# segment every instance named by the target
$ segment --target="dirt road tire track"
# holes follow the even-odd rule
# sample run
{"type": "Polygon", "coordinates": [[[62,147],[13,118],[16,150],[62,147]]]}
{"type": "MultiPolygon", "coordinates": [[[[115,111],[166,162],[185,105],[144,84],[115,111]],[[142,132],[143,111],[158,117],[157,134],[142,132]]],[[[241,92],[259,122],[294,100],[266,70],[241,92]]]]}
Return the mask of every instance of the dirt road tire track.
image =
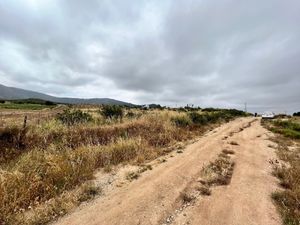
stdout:
{"type": "Polygon", "coordinates": [[[269,196],[276,187],[276,180],[271,174],[271,165],[268,163],[269,159],[275,158],[274,150],[268,147],[269,142],[264,135],[268,132],[260,126],[259,119],[253,122],[253,118],[239,118],[210,132],[195,143],[188,146],[184,152],[159,165],[151,171],[144,174],[137,180],[121,188],[117,188],[56,222],[56,225],[145,225],[155,225],[160,224],[182,204],[178,199],[182,191],[193,181],[198,179],[199,173],[204,165],[214,160],[223,149],[229,148],[235,151],[234,160],[236,164],[231,182],[228,186],[213,187],[212,195],[198,198],[196,202],[175,218],[172,224],[249,225],[260,224],[277,225],[281,224],[278,214],[269,196]],[[236,141],[238,145],[230,145],[229,141],[236,141]],[[248,122],[252,122],[251,127],[248,122]],[[229,138],[224,139],[225,135],[229,138]]]}

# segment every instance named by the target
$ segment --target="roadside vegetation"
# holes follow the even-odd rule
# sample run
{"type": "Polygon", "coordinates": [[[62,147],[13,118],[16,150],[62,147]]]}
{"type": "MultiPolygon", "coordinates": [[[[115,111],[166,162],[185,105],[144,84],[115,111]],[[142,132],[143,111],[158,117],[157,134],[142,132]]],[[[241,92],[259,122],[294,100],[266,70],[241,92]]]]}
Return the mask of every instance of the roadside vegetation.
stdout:
{"type": "Polygon", "coordinates": [[[276,133],[279,133],[287,137],[294,139],[300,139],[300,125],[299,121],[290,119],[288,120],[277,120],[273,121],[273,125],[271,128],[272,131],[276,133]]]}
{"type": "Polygon", "coordinates": [[[277,143],[277,154],[280,160],[280,163],[274,164],[273,174],[280,180],[280,184],[283,189],[271,194],[279,210],[282,215],[284,224],[289,225],[300,225],[300,143],[299,139],[300,135],[300,122],[299,118],[290,118],[292,119],[285,120],[263,121],[263,125],[272,131],[276,133],[276,137],[271,140],[277,143]]]}
{"type": "Polygon", "coordinates": [[[187,110],[183,111],[162,109],[153,109],[149,110],[124,108],[116,106],[106,106],[99,109],[95,107],[86,109],[70,108],[63,111],[49,119],[32,124],[28,123],[8,124],[0,128],[0,224],[43,224],[63,214],[100,192],[92,183],[88,183],[93,179],[95,172],[98,168],[106,168],[123,163],[141,164],[147,161],[154,159],[171,151],[176,143],[186,141],[196,137],[212,127],[240,116],[246,116],[243,112],[236,110],[223,110],[204,112],[200,110],[187,110]]]}

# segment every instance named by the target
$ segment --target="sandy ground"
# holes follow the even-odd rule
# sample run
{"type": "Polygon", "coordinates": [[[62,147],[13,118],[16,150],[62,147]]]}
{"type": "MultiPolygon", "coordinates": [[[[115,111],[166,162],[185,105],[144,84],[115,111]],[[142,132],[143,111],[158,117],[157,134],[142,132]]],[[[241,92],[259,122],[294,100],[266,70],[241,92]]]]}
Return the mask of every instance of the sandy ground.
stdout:
{"type": "Polygon", "coordinates": [[[181,154],[175,153],[173,157],[168,157],[166,162],[158,164],[151,170],[144,172],[141,177],[125,185],[113,188],[102,196],[76,210],[72,213],[62,218],[53,224],[60,225],[152,225],[163,224],[226,225],[280,225],[281,221],[275,207],[272,203],[270,195],[276,188],[276,180],[271,174],[271,165],[268,160],[276,158],[274,151],[270,146],[271,142],[266,139],[270,133],[260,125],[260,121],[252,118],[240,118],[225,124],[206,134],[196,142],[188,146],[181,154]],[[214,187],[210,196],[200,196],[190,203],[184,205],[181,200],[181,193],[198,180],[200,172],[203,166],[214,160],[225,147],[236,152],[232,158],[236,164],[230,185],[214,187]],[[230,145],[233,140],[239,145],[230,145]]]}

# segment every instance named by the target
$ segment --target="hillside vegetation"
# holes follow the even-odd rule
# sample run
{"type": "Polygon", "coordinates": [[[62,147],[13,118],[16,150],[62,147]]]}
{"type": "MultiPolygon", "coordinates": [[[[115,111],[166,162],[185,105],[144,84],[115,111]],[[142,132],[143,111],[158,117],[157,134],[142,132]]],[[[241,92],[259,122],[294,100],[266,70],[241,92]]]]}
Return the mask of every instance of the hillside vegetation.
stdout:
{"type": "Polygon", "coordinates": [[[73,207],[95,195],[100,191],[89,182],[93,177],[96,169],[105,168],[123,163],[141,164],[171,151],[173,146],[178,142],[184,142],[202,134],[212,126],[227,122],[239,116],[246,116],[243,112],[236,110],[222,110],[205,112],[185,109],[179,112],[175,110],[148,110],[128,109],[112,106],[107,106],[100,109],[89,110],[69,109],[58,114],[51,119],[34,124],[9,124],[0,128],[0,212],[0,224],[43,224],[60,215],[64,214],[73,207]]]}

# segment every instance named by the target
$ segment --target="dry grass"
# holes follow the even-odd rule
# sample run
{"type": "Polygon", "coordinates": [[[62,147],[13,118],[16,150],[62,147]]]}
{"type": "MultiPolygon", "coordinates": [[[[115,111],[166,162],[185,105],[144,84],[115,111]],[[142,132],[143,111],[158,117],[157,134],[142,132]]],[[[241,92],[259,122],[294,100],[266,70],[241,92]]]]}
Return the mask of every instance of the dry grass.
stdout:
{"type": "Polygon", "coordinates": [[[203,167],[201,174],[201,178],[202,178],[199,182],[204,186],[202,187],[208,188],[212,186],[224,185],[228,185],[230,183],[234,168],[234,163],[227,154],[221,153],[216,160],[207,165],[207,166],[203,167]]]}
{"type": "Polygon", "coordinates": [[[1,181],[0,190],[0,208],[3,213],[1,221],[7,221],[5,215],[9,217],[13,214],[31,209],[40,204],[61,195],[65,190],[69,190],[73,188],[77,185],[93,178],[93,174],[96,168],[108,165],[115,165],[122,162],[133,160],[139,154],[153,155],[153,153],[146,153],[147,150],[142,146],[141,139],[120,139],[115,142],[107,146],[81,147],[77,149],[57,149],[53,147],[43,151],[36,149],[22,155],[15,165],[10,167],[5,170],[1,170],[0,177],[1,181]]]}
{"type": "Polygon", "coordinates": [[[201,195],[206,195],[207,196],[211,195],[211,191],[209,187],[210,186],[200,186],[196,189],[200,192],[201,195]]]}
{"type": "MultiPolygon", "coordinates": [[[[283,189],[272,194],[272,197],[277,206],[282,216],[284,224],[289,225],[300,225],[300,141],[294,140],[294,136],[290,136],[283,133],[281,134],[277,134],[275,138],[271,139],[277,144],[276,148],[279,159],[282,160],[282,163],[275,164],[273,168],[273,175],[277,177],[280,181],[280,184],[283,189]],[[294,148],[289,148],[292,146],[294,148]]],[[[268,121],[263,121],[263,125],[273,131],[274,129],[272,122],[268,121]]]]}
{"type": "Polygon", "coordinates": [[[7,224],[22,225],[36,225],[45,224],[65,214],[79,206],[82,202],[87,201],[94,198],[96,195],[101,194],[101,189],[90,182],[87,182],[71,191],[65,192],[61,195],[51,199],[48,201],[38,205],[31,210],[24,213],[18,213],[11,217],[8,217],[6,221],[7,224]]]}
{"type": "Polygon", "coordinates": [[[198,129],[193,127],[185,127],[185,128],[174,126],[170,118],[178,114],[175,112],[159,112],[151,114],[147,114],[134,120],[126,121],[109,125],[81,124],[74,126],[68,127],[55,120],[47,121],[46,123],[36,126],[28,126],[25,130],[20,126],[13,125],[0,129],[0,143],[3,149],[0,154],[0,163],[6,163],[17,158],[23,153],[34,148],[47,149],[49,145],[53,144],[74,149],[81,146],[94,145],[106,145],[114,141],[119,138],[133,138],[140,137],[147,142],[148,145],[155,147],[166,147],[175,142],[189,139],[201,133],[202,129],[198,129]]]}
{"type": "Polygon", "coordinates": [[[138,179],[140,175],[138,172],[128,172],[126,176],[126,179],[130,181],[138,179]]]}
{"type": "Polygon", "coordinates": [[[217,159],[202,168],[201,175],[200,173],[201,178],[197,180],[198,184],[196,186],[196,190],[200,195],[204,195],[207,196],[211,195],[211,189],[213,186],[228,185],[230,184],[231,178],[233,174],[234,167],[234,163],[230,157],[231,154],[226,154],[223,152],[219,154],[217,159]]]}
{"type": "Polygon", "coordinates": [[[180,193],[180,198],[183,202],[185,205],[185,203],[189,203],[193,201],[195,198],[196,197],[186,191],[184,191],[180,193]]]}
{"type": "MultiPolygon", "coordinates": [[[[288,159],[284,161],[288,164],[288,166],[284,165],[278,165],[274,166],[273,174],[279,178],[281,187],[285,188],[283,191],[279,191],[275,192],[272,196],[276,203],[283,217],[284,223],[290,225],[290,224],[295,225],[300,225],[300,200],[299,202],[300,196],[300,160],[299,156],[300,152],[299,148],[297,154],[287,151],[283,154],[289,154],[280,159],[288,159]]],[[[282,149],[280,150],[281,146],[278,151],[282,151],[282,149]]]]}
{"type": "MultiPolygon", "coordinates": [[[[165,154],[172,145],[191,139],[201,134],[208,128],[198,124],[190,124],[184,127],[173,122],[175,117],[184,117],[185,113],[165,110],[167,111],[134,111],[134,115],[122,120],[103,122],[101,116],[94,118],[92,122],[70,126],[66,126],[54,119],[47,120],[46,122],[28,126],[24,129],[19,125],[10,125],[0,128],[0,212],[0,224],[18,224],[18,220],[25,224],[43,224],[75,207],[98,192],[92,188],[83,189],[75,195],[68,196],[80,185],[92,179],[96,168],[105,168],[109,172],[109,167],[122,163],[134,163],[141,164],[165,154]]],[[[220,113],[208,125],[224,121],[220,113]]],[[[134,179],[136,175],[130,177],[134,179]]]]}

